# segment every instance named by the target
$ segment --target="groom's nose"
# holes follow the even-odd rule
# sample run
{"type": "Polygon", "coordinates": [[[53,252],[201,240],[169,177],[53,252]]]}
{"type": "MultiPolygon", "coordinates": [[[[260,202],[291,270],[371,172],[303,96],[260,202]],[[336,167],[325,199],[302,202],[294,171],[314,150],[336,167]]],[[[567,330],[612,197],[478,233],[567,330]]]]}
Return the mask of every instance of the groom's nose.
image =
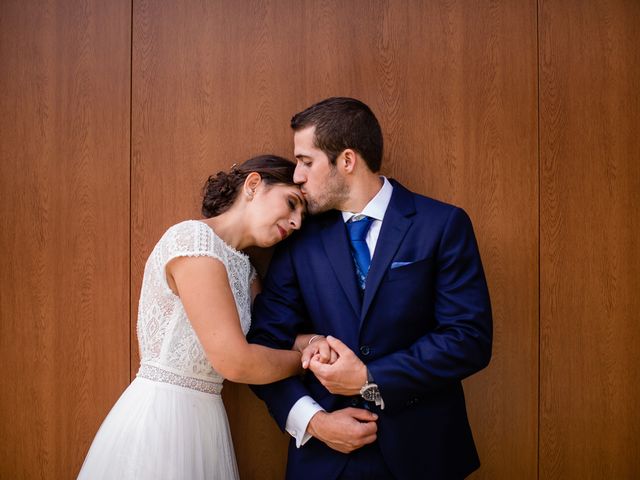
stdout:
{"type": "Polygon", "coordinates": [[[293,179],[294,183],[298,184],[302,184],[306,182],[306,177],[303,175],[302,170],[300,167],[300,163],[298,163],[294,171],[293,179]]]}

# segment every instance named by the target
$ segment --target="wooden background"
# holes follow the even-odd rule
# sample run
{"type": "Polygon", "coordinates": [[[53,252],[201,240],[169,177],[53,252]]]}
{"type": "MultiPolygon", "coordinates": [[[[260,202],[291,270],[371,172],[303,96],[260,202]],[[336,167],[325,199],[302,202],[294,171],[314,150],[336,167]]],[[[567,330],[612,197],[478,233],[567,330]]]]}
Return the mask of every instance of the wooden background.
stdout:
{"type": "MultiPolygon", "coordinates": [[[[0,479],[74,479],[98,425],[138,369],[135,317],[144,261],[165,228],[185,218],[198,218],[199,191],[206,176],[260,152],[292,156],[291,115],[318,100],[333,95],[355,96],[372,106],[382,125],[386,141],[383,171],[418,192],[463,206],[474,222],[491,291],[495,325],[494,355],[489,368],[465,381],[469,414],[483,464],[473,479],[630,479],[640,477],[640,327],[638,322],[640,263],[640,131],[640,3],[633,0],[470,0],[466,1],[354,0],[208,0],[176,2],[153,0],[3,0],[0,6],[0,363],[4,368],[0,404],[0,479]]],[[[230,384],[223,391],[243,479],[283,478],[286,439],[247,387],[230,384]]]]}

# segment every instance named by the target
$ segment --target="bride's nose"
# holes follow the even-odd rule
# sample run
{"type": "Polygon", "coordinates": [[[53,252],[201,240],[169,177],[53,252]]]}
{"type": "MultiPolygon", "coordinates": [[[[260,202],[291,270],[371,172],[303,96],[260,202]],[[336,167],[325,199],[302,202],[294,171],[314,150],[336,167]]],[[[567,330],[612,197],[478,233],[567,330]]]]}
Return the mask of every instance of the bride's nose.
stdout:
{"type": "Polygon", "coordinates": [[[301,227],[301,214],[297,213],[293,215],[290,218],[289,222],[292,228],[292,229],[297,230],[301,227]]]}

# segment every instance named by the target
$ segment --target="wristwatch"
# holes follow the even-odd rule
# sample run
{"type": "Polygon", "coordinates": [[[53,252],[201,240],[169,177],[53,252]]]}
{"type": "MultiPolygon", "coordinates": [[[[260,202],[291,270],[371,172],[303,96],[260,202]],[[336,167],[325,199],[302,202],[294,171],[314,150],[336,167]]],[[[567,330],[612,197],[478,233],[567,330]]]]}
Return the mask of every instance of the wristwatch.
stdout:
{"type": "Polygon", "coordinates": [[[367,379],[364,385],[360,390],[360,394],[365,401],[374,402],[376,406],[379,406],[381,410],[384,409],[384,402],[381,396],[380,391],[378,385],[374,383],[373,378],[369,370],[367,368],[367,379]]]}

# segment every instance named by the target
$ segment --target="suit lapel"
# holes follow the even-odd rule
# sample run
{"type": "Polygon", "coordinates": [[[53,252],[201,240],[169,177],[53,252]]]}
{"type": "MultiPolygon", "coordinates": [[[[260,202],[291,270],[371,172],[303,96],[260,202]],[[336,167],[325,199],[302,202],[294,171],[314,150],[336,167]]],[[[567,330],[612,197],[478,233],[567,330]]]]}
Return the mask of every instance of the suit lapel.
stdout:
{"type": "Polygon", "coordinates": [[[360,318],[362,323],[380,285],[382,279],[412,223],[412,217],[415,212],[415,207],[411,193],[395,181],[391,180],[394,190],[389,205],[385,214],[369,272],[367,276],[365,292],[360,318]]]}
{"type": "Polygon", "coordinates": [[[330,264],[342,288],[354,310],[356,317],[360,317],[361,301],[361,297],[359,288],[357,284],[354,263],[351,254],[345,226],[340,212],[335,211],[325,221],[321,234],[323,245],[330,264]]]}

